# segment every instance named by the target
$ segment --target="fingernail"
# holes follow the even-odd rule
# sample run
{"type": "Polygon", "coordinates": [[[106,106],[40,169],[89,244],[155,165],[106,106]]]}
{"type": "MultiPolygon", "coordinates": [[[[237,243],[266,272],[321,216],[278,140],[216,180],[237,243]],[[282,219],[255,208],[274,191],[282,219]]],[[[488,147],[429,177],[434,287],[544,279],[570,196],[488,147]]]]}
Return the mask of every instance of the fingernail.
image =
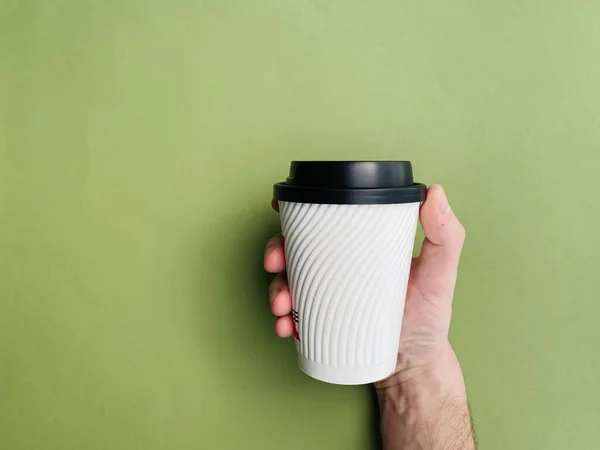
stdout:
{"type": "Polygon", "coordinates": [[[442,186],[440,186],[441,195],[440,199],[440,203],[438,207],[438,210],[439,214],[443,215],[447,214],[450,210],[450,206],[446,195],[444,190],[442,186]]]}
{"type": "Polygon", "coordinates": [[[281,288],[280,288],[276,290],[270,298],[270,303],[272,304],[274,300],[279,294],[282,290],[281,288]]]}
{"type": "Polygon", "coordinates": [[[271,238],[267,243],[265,250],[265,255],[269,253],[276,245],[276,242],[274,242],[274,238],[271,238]]]}

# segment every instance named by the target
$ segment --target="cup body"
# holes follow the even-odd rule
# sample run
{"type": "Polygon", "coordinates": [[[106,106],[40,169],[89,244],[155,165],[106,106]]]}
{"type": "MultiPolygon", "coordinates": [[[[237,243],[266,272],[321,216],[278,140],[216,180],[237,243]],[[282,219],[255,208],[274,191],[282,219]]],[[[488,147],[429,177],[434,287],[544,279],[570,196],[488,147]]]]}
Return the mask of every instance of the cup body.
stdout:
{"type": "Polygon", "coordinates": [[[409,274],[419,211],[419,202],[392,204],[325,204],[279,201],[286,256],[287,270],[293,304],[294,333],[300,369],[313,378],[330,383],[348,385],[371,383],[386,378],[395,370],[409,274]]]}

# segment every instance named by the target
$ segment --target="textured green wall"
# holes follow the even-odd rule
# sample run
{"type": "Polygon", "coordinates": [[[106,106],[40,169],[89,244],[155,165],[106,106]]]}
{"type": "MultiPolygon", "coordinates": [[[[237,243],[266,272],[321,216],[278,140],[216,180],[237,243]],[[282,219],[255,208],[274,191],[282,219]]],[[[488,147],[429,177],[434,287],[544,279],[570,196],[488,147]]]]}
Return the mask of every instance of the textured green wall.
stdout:
{"type": "Polygon", "coordinates": [[[278,1],[0,0],[0,448],[4,450],[267,449],[357,450],[373,447],[372,403],[368,389],[326,386],[301,375],[295,366],[293,345],[274,338],[261,263],[263,242],[279,225],[269,206],[271,184],[285,176],[288,161],[295,158],[404,158],[413,160],[418,181],[443,183],[469,234],[455,304],[453,342],[463,362],[482,450],[551,450],[596,448],[599,417],[600,334],[597,282],[600,209],[597,204],[600,130],[599,2],[543,1],[278,1]]]}

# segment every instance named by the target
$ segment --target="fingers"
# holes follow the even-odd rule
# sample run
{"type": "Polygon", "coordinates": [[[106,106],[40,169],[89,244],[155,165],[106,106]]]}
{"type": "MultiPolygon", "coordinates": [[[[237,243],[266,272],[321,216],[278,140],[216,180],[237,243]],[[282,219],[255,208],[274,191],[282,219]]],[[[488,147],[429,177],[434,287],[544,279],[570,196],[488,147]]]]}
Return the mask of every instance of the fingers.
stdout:
{"type": "Polygon", "coordinates": [[[267,272],[272,273],[278,273],[285,270],[284,238],[280,233],[268,241],[265,249],[264,260],[264,267],[267,272]]]}
{"type": "Polygon", "coordinates": [[[292,299],[286,277],[284,274],[278,274],[272,282],[269,289],[269,294],[272,313],[278,317],[287,315],[291,313],[292,305],[292,299]]]}
{"type": "MultiPolygon", "coordinates": [[[[269,288],[269,294],[271,310],[274,315],[278,317],[275,324],[275,329],[276,333],[279,337],[286,338],[293,334],[293,326],[292,319],[290,314],[292,309],[292,299],[285,273],[279,273],[273,280],[269,288]]],[[[265,260],[265,267],[271,263],[267,263],[267,257],[265,260]]],[[[284,262],[280,267],[285,268],[284,262]]],[[[283,244],[275,244],[282,247],[283,244]]],[[[270,250],[272,252],[277,250],[270,250]]]]}
{"type": "MultiPolygon", "coordinates": [[[[292,309],[292,300],[286,276],[282,273],[286,268],[283,236],[279,234],[270,239],[266,246],[264,258],[264,267],[267,272],[278,274],[270,285],[269,292],[271,308],[274,315],[278,317],[275,324],[275,331],[278,336],[282,338],[286,338],[293,335],[293,322],[290,314],[292,309]]],[[[272,200],[271,205],[275,211],[279,212],[279,204],[277,200],[272,200]]]]}
{"type": "Polygon", "coordinates": [[[286,338],[292,336],[293,332],[293,328],[292,317],[289,315],[282,317],[278,318],[275,324],[275,331],[278,336],[282,338],[286,338]]]}
{"type": "Polygon", "coordinates": [[[437,292],[448,292],[452,294],[456,278],[457,267],[465,238],[465,231],[450,207],[445,193],[442,187],[438,185],[433,185],[428,190],[427,199],[421,207],[420,218],[425,238],[418,261],[419,272],[424,272],[428,282],[427,284],[437,292]]]}

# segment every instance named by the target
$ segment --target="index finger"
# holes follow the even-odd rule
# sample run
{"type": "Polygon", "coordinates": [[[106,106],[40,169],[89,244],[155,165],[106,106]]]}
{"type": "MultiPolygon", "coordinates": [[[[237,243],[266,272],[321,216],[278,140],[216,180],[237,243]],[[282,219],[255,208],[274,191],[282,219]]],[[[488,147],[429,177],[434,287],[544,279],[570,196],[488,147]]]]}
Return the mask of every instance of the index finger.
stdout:
{"type": "Polygon", "coordinates": [[[284,239],[282,235],[278,234],[269,240],[265,248],[264,263],[264,267],[267,272],[274,273],[278,273],[284,271],[286,265],[284,249],[284,239]]]}

